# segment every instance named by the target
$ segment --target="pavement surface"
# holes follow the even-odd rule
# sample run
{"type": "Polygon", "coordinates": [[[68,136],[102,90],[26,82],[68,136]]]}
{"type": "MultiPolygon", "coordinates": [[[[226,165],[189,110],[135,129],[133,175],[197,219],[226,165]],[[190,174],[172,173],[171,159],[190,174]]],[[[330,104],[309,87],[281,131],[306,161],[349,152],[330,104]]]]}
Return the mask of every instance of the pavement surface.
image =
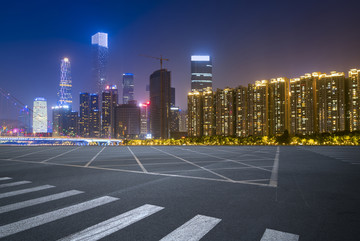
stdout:
{"type": "Polygon", "coordinates": [[[0,240],[132,240],[136,241],[169,240],[204,240],[283,241],[360,240],[360,147],[332,146],[187,146],[123,146],[119,147],[87,146],[0,146],[0,240]]]}

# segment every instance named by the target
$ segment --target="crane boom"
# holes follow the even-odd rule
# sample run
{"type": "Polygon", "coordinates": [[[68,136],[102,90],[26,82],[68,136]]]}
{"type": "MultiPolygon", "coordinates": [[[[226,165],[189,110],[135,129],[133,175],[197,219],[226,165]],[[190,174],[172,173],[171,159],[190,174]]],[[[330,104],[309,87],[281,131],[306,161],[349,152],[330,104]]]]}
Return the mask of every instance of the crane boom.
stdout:
{"type": "Polygon", "coordinates": [[[153,58],[159,60],[160,60],[160,69],[162,69],[163,61],[169,61],[169,59],[161,57],[163,56],[161,54],[160,57],[157,57],[145,55],[140,55],[144,57],[153,58]]]}

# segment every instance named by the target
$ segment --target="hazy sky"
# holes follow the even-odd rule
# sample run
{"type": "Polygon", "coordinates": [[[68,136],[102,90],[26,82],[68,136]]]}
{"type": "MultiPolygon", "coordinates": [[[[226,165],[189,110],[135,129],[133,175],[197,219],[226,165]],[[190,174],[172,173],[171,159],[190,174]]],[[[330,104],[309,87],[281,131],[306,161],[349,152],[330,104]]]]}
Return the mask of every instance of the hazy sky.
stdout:
{"type": "Polygon", "coordinates": [[[164,65],[172,72],[172,84],[176,89],[176,103],[186,110],[186,97],[190,87],[190,54],[210,54],[213,59],[213,84],[214,88],[233,87],[250,84],[256,80],[284,76],[291,78],[315,71],[328,72],[334,70],[347,72],[351,68],[360,68],[360,28],[359,1],[240,1],[187,0],[147,1],[134,0],[130,1],[7,1],[1,3],[0,16],[0,87],[6,89],[23,102],[32,106],[33,99],[40,96],[47,98],[49,107],[56,104],[60,72],[60,58],[69,57],[72,67],[74,109],[78,109],[80,91],[87,91],[91,76],[91,35],[101,31],[109,33],[109,80],[120,85],[123,72],[132,72],[135,76],[135,96],[137,100],[144,101],[148,99],[145,87],[148,83],[150,74],[159,68],[159,62],[139,55],[163,56],[171,60],[164,65]]]}

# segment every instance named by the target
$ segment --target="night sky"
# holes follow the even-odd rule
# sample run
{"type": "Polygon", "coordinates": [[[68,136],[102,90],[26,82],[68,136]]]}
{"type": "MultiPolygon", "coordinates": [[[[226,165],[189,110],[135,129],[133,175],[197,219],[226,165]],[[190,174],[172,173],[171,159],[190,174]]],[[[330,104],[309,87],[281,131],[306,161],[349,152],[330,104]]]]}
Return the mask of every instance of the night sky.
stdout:
{"type": "Polygon", "coordinates": [[[285,76],[291,78],[315,71],[328,72],[334,70],[346,72],[351,68],[360,68],[360,1],[215,1],[209,0],[179,1],[175,0],[159,1],[38,1],[2,1],[0,9],[0,87],[7,90],[23,102],[32,106],[33,99],[40,96],[47,98],[49,107],[56,104],[60,72],[60,58],[69,57],[72,67],[74,109],[78,111],[79,99],[78,92],[90,89],[87,85],[91,80],[91,35],[100,31],[109,33],[109,57],[108,80],[121,87],[122,72],[132,72],[135,76],[135,98],[139,101],[148,100],[145,88],[151,73],[160,68],[157,60],[140,56],[141,54],[156,56],[163,55],[171,60],[164,65],[172,72],[172,84],[176,89],[176,104],[185,109],[187,93],[190,89],[190,54],[210,54],[213,59],[213,84],[214,88],[234,87],[251,83],[257,80],[285,76]]]}

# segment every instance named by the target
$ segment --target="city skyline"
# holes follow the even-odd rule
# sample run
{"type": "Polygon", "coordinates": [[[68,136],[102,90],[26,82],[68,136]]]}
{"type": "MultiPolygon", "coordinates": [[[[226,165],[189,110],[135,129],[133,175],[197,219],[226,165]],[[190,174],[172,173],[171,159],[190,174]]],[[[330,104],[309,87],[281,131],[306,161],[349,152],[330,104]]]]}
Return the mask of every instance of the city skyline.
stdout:
{"type": "MultiPolygon", "coordinates": [[[[296,4],[284,3],[280,9],[269,3],[264,3],[257,6],[250,3],[234,2],[228,5],[219,6],[213,1],[195,3],[195,7],[204,5],[207,11],[199,13],[189,7],[190,2],[184,2],[182,6],[176,3],[155,2],[150,3],[142,3],[141,7],[132,3],[123,5],[113,4],[112,13],[119,9],[125,10],[123,16],[105,15],[106,5],[91,3],[83,7],[76,3],[72,3],[65,13],[69,18],[55,18],[51,9],[44,6],[47,11],[37,12],[40,3],[34,3],[32,7],[25,3],[15,8],[10,2],[3,7],[28,16],[29,12],[39,13],[36,18],[30,18],[25,30],[17,19],[6,13],[2,15],[4,26],[4,37],[1,41],[2,59],[1,59],[3,87],[30,106],[34,97],[43,95],[44,89],[53,89],[58,83],[58,59],[67,56],[72,61],[73,89],[74,96],[80,92],[89,91],[84,88],[91,78],[91,49],[90,36],[99,31],[109,33],[109,79],[120,86],[121,74],[128,72],[136,74],[138,87],[135,86],[135,98],[141,102],[145,101],[146,92],[142,86],[146,84],[149,75],[158,68],[158,64],[138,55],[143,54],[158,56],[162,54],[171,60],[164,65],[172,72],[173,85],[177,90],[177,105],[184,109],[186,105],[186,94],[190,89],[189,56],[196,54],[207,54],[213,57],[213,81],[214,89],[241,84],[245,85],[259,79],[268,79],[278,76],[294,77],[306,72],[329,72],[333,70],[339,71],[358,67],[359,48],[355,40],[359,38],[357,31],[351,31],[356,21],[354,4],[343,4],[339,6],[332,1],[325,4],[321,2],[296,4]],[[168,21],[157,21],[161,16],[160,12],[166,15],[174,14],[174,8],[180,14],[188,16],[183,27],[174,17],[168,21]],[[39,30],[47,29],[48,23],[36,21],[44,17],[49,20],[49,24],[60,26],[57,30],[39,32],[30,30],[29,26],[35,19],[39,30]],[[90,21],[69,21],[70,16],[79,15],[79,8],[83,18],[90,21]],[[330,16],[334,9],[339,17],[335,19],[330,16]],[[176,32],[166,27],[171,25],[178,27],[176,32]],[[17,89],[11,83],[24,86],[24,89],[17,89]],[[27,76],[37,76],[35,80],[29,81],[27,76]],[[242,24],[244,19],[249,19],[249,25],[242,24]],[[159,31],[159,35],[148,34],[152,31],[159,31]],[[311,35],[311,41],[304,41],[307,37],[311,35]],[[315,25],[311,24],[314,19],[318,20],[315,25]],[[17,67],[26,71],[15,71],[17,67]],[[161,42],[159,36],[166,36],[161,42]],[[239,27],[233,30],[234,23],[239,27]],[[13,55],[22,56],[14,59],[13,55]],[[154,14],[160,16],[151,18],[154,14]],[[191,38],[184,36],[197,36],[191,38]],[[136,9],[136,14],[131,13],[136,9]],[[281,22],[286,18],[286,23],[281,22]]],[[[54,106],[57,98],[49,93],[45,96],[50,106],[54,106]]],[[[74,106],[79,106],[78,98],[74,98],[74,106]]]]}

